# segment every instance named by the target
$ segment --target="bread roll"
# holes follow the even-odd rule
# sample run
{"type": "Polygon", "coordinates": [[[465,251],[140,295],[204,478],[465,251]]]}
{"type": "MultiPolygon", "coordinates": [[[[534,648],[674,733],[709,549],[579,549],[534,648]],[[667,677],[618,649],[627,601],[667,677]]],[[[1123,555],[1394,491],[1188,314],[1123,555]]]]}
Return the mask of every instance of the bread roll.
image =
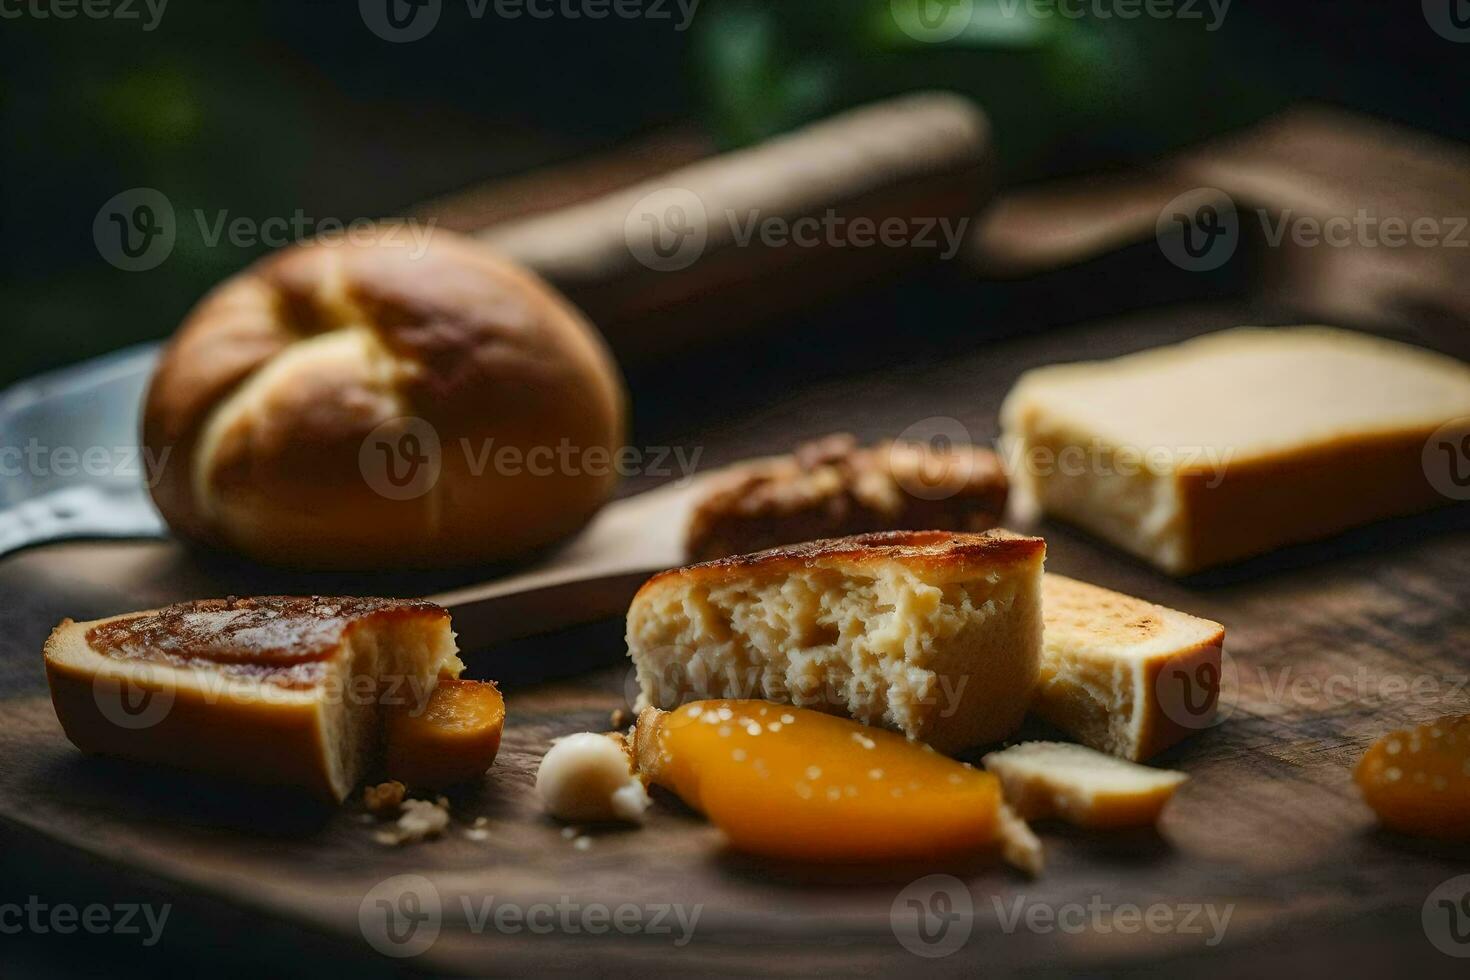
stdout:
{"type": "Polygon", "coordinates": [[[356,568],[477,562],[518,555],[562,537],[581,525],[609,495],[617,478],[609,460],[625,434],[624,392],[619,373],[600,338],[576,309],[534,275],[455,234],[435,229],[425,242],[385,225],[371,236],[311,242],[270,256],[219,286],[195,308],[165,351],[146,398],[144,444],[163,464],[152,497],[172,528],[187,539],[238,550],[261,560],[308,567],[356,568]]]}

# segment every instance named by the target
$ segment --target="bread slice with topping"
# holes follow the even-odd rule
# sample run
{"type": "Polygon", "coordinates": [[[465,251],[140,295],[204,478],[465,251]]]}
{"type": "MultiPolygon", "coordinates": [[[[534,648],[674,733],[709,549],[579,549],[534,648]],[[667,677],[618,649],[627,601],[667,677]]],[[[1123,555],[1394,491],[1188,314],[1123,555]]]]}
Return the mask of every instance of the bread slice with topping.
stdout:
{"type": "Polygon", "coordinates": [[[55,711],[69,739],[82,751],[224,775],[248,782],[295,787],[336,803],[346,798],[378,754],[380,715],[386,705],[421,703],[442,673],[456,677],[461,668],[447,610],[428,602],[373,598],[263,597],[200,600],[88,622],[62,621],[44,645],[45,664],[55,711]]]}
{"type": "Polygon", "coordinates": [[[640,687],[639,707],[671,708],[689,700],[728,697],[765,699],[822,709],[895,730],[947,752],[1002,739],[1019,727],[1038,677],[1041,642],[1041,578],[1046,546],[1041,539],[997,531],[974,534],[934,531],[896,531],[824,540],[692,565],[654,575],[640,590],[627,613],[627,642],[640,687]]]}

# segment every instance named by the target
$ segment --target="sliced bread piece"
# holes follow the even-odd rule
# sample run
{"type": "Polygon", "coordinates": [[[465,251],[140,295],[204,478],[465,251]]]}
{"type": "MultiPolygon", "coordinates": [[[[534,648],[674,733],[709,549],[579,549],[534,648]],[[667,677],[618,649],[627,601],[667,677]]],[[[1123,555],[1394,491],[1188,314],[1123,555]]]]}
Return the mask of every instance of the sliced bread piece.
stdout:
{"type": "Polygon", "coordinates": [[[759,698],[817,708],[896,730],[946,751],[999,740],[1018,728],[1035,685],[1040,661],[1043,540],[997,531],[975,534],[927,531],[880,533],[826,540],[698,564],[657,574],[640,589],[627,614],[627,642],[640,687],[639,707],[671,708],[689,700],[724,697],[759,698]]]}
{"type": "Polygon", "coordinates": [[[447,610],[428,602],[367,598],[263,597],[202,600],[87,622],[62,621],[44,645],[45,664],[55,710],[67,737],[82,751],[218,774],[247,782],[296,787],[335,803],[345,799],[376,758],[383,705],[408,704],[433,689],[441,672],[456,676],[461,669],[447,610]]]}
{"type": "Polygon", "coordinates": [[[1188,778],[1184,773],[1150,768],[1109,756],[1084,746],[1057,742],[1027,742],[984,756],[985,768],[1000,779],[1007,804],[1023,819],[1059,818],[1086,828],[1127,828],[1153,825],[1177,788],[1188,778]]]}
{"type": "Polygon", "coordinates": [[[1049,573],[1042,582],[1044,631],[1040,677],[1032,704],[1033,712],[1086,745],[1134,761],[1143,761],[1214,722],[1218,701],[1224,626],[1097,586],[1049,573]]]}
{"type": "Polygon", "coordinates": [[[1007,397],[1001,416],[1017,507],[1053,513],[1174,574],[1184,574],[1333,534],[1350,527],[1447,503],[1463,479],[1456,456],[1470,431],[1470,366],[1443,355],[1366,335],[1321,327],[1235,329],[1107,361],[1047,366],[1026,373],[1007,397]],[[1458,419],[1463,423],[1451,435],[1427,444],[1434,432],[1458,419]]]}

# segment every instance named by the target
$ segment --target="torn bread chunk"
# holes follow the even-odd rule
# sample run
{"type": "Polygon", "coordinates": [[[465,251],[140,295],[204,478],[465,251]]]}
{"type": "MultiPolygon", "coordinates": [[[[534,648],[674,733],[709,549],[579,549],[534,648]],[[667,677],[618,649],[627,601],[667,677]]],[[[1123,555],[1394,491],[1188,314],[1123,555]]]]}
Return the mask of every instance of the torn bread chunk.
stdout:
{"type": "Polygon", "coordinates": [[[1049,572],[1042,583],[1044,630],[1040,674],[1031,711],[1087,746],[1133,761],[1143,761],[1213,723],[1218,701],[1224,630],[1220,624],[1049,572]]]}
{"type": "Polygon", "coordinates": [[[441,673],[456,677],[461,670],[448,612],[430,602],[374,598],[277,597],[200,600],[88,622],[63,621],[46,641],[44,656],[54,707],[68,738],[82,751],[222,775],[252,783],[296,787],[333,802],[345,800],[378,756],[382,702],[432,691],[441,673]]]}
{"type": "Polygon", "coordinates": [[[1470,428],[1470,366],[1444,355],[1358,333],[1320,327],[1234,329],[1107,361],[1047,366],[1024,374],[1002,406],[1003,434],[1019,511],[1042,511],[1067,520],[1173,574],[1184,574],[1330,535],[1354,526],[1447,503],[1435,475],[1458,479],[1458,473],[1435,473],[1457,465],[1455,450],[1470,428]],[[1443,441],[1444,455],[1429,437],[1457,419],[1464,423],[1443,441]]]}
{"type": "Polygon", "coordinates": [[[985,755],[985,768],[1000,779],[1006,801],[1023,820],[1056,817],[1081,827],[1100,829],[1152,826],[1178,787],[1189,778],[1183,773],[1151,768],[1109,756],[1084,746],[1057,742],[1027,742],[985,755]]]}
{"type": "Polygon", "coordinates": [[[1037,679],[1041,640],[1040,580],[1045,553],[1044,541],[1000,531],[972,534],[929,531],[880,533],[814,542],[670,570],[650,578],[634,599],[627,616],[627,642],[640,687],[639,705],[671,708],[690,700],[722,697],[757,698],[812,707],[888,728],[948,752],[1004,738],[1020,725],[1037,679]]]}

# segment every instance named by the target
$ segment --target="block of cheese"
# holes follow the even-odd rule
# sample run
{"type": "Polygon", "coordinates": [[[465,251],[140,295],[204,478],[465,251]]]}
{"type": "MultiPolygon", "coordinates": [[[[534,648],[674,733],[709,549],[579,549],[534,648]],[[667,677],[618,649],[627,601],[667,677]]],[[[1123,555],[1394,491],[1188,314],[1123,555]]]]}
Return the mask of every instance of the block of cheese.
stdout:
{"type": "Polygon", "coordinates": [[[884,726],[947,751],[1002,739],[1019,727],[1036,682],[1041,654],[1041,582],[1045,542],[1005,532],[894,531],[825,540],[697,564],[656,574],[637,593],[627,615],[627,643],[640,686],[639,707],[671,708],[697,698],[760,698],[845,714],[867,724],[884,726]]]}
{"type": "Polygon", "coordinates": [[[985,768],[1000,779],[1006,801],[1023,820],[1056,817],[1081,827],[1114,829],[1153,825],[1177,788],[1188,778],[1184,773],[1150,768],[1109,756],[1083,746],[1057,742],[1027,742],[985,755],[985,768]]]}
{"type": "MultiPolygon", "coordinates": [[[[1470,415],[1470,367],[1456,359],[1366,335],[1322,327],[1233,329],[1107,361],[1047,366],[1025,373],[1004,402],[1002,421],[1016,504],[1065,519],[1176,575],[1254,556],[1284,545],[1321,538],[1351,527],[1449,502],[1429,470],[1470,462],[1440,458],[1426,443],[1443,426],[1470,415]]],[[[1470,435],[1469,428],[1446,443],[1452,456],[1470,435]]]]}
{"type": "Polygon", "coordinates": [[[1218,699],[1224,630],[1220,624],[1049,572],[1043,578],[1043,656],[1032,711],[1087,746],[1140,762],[1213,723],[1218,699]]]}

